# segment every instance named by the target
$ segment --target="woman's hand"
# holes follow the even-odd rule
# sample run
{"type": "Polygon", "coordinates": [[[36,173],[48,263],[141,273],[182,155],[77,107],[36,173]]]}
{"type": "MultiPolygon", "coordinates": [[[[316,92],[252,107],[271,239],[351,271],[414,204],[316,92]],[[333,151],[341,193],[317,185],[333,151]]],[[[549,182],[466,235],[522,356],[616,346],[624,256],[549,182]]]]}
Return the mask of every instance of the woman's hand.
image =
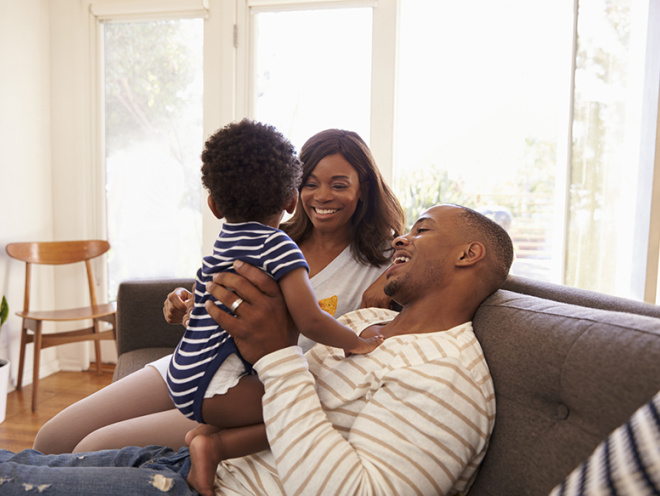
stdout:
{"type": "Polygon", "coordinates": [[[170,324],[180,324],[187,327],[194,304],[194,299],[191,292],[190,292],[184,288],[176,288],[175,290],[168,294],[163,307],[163,313],[166,321],[170,324]]]}
{"type": "Polygon", "coordinates": [[[386,276],[384,272],[380,277],[373,282],[364,292],[362,298],[360,308],[369,308],[374,307],[392,309],[392,299],[384,293],[384,289],[386,281],[386,276]]]}
{"type": "Polygon", "coordinates": [[[232,310],[233,316],[217,307],[213,302],[207,300],[206,309],[210,316],[233,337],[242,355],[249,363],[254,363],[267,354],[297,344],[298,333],[289,314],[278,284],[263,271],[246,263],[238,261],[233,264],[237,273],[223,272],[214,275],[213,282],[207,285],[208,291],[219,301],[231,309],[239,297],[244,300],[232,310]]]}

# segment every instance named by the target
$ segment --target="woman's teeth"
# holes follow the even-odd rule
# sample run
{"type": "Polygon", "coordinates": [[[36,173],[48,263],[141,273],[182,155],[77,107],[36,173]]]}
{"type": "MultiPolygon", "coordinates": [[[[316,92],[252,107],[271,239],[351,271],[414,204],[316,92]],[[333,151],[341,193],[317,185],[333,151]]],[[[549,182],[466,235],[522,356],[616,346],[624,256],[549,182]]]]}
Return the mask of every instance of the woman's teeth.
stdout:
{"type": "Polygon", "coordinates": [[[321,215],[326,215],[331,214],[337,211],[337,209],[323,209],[315,208],[316,213],[317,213],[321,215]]]}
{"type": "Polygon", "coordinates": [[[398,264],[407,263],[410,259],[409,257],[399,256],[394,259],[394,264],[398,264]]]}

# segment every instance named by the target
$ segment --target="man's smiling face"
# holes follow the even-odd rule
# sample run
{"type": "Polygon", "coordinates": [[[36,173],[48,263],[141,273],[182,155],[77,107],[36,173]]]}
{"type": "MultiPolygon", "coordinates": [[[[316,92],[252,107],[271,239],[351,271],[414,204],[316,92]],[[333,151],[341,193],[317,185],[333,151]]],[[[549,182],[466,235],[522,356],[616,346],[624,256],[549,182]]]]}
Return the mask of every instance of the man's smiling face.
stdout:
{"type": "Polygon", "coordinates": [[[404,304],[412,298],[431,287],[439,285],[448,272],[455,258],[459,256],[461,245],[463,241],[459,231],[457,219],[461,211],[459,207],[441,205],[429,209],[423,213],[414,225],[410,233],[395,239],[393,243],[395,251],[393,257],[393,264],[386,272],[387,281],[385,287],[385,293],[399,303],[404,304]]]}

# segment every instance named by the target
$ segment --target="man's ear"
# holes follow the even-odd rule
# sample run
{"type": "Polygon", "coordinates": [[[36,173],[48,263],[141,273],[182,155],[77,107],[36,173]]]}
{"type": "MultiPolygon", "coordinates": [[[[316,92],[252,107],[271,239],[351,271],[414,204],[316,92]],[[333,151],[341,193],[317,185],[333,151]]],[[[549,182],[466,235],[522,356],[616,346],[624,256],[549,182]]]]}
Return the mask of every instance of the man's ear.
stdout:
{"type": "Polygon", "coordinates": [[[484,245],[480,242],[471,242],[471,243],[464,245],[459,257],[457,260],[455,265],[458,266],[465,267],[473,265],[477,262],[482,259],[486,256],[486,250],[484,245]]]}
{"type": "Polygon", "coordinates": [[[297,205],[298,201],[298,194],[295,194],[286,206],[285,209],[287,213],[292,214],[293,214],[297,205]]]}
{"type": "Polygon", "coordinates": [[[209,207],[212,212],[216,218],[221,219],[225,216],[224,215],[221,210],[209,194],[207,201],[209,207]]]}

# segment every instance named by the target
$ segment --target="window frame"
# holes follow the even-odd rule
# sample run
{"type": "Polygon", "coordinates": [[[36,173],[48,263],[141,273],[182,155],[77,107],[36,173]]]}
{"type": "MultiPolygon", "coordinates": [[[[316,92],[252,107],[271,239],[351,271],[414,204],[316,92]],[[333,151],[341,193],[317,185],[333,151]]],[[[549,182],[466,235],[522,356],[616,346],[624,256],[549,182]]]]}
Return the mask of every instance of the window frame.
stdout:
{"type": "Polygon", "coordinates": [[[370,147],[386,180],[391,183],[393,175],[393,156],[396,70],[397,20],[400,0],[237,0],[237,19],[235,27],[236,65],[236,88],[247,88],[237,94],[236,116],[254,117],[254,105],[253,101],[255,90],[253,85],[255,70],[253,19],[255,13],[288,10],[301,10],[368,7],[373,8],[371,96],[370,132],[370,147]],[[387,47],[376,51],[375,47],[387,47]]]}
{"type": "MultiPolygon", "coordinates": [[[[328,8],[367,5],[373,7],[373,42],[370,145],[387,181],[392,182],[395,143],[396,75],[398,22],[401,0],[209,0],[136,0],[131,2],[112,0],[84,0],[81,5],[88,15],[90,100],[87,117],[89,124],[89,150],[92,166],[84,168],[81,191],[88,212],[82,221],[85,232],[92,236],[103,237],[106,231],[104,162],[101,22],[180,17],[201,17],[205,18],[204,41],[204,88],[216,88],[220,91],[205,91],[203,126],[205,137],[227,122],[251,115],[247,82],[251,80],[252,58],[249,54],[251,12],[277,8],[328,8]]],[[[642,121],[643,131],[639,146],[639,192],[634,214],[640,221],[640,227],[634,235],[635,257],[633,283],[644,301],[654,303],[659,301],[660,234],[660,4],[649,0],[642,121]]],[[[557,150],[566,164],[566,169],[559,174],[554,235],[560,246],[565,247],[568,205],[567,189],[571,158],[571,135],[572,109],[566,109],[567,141],[557,150]]],[[[217,234],[218,222],[207,209],[203,209],[203,251],[209,251],[217,234]]],[[[573,93],[578,9],[578,0],[574,0],[573,47],[573,63],[567,90],[573,93]]],[[[565,251],[564,247],[555,259],[553,270],[557,283],[564,283],[565,251]]]]}

